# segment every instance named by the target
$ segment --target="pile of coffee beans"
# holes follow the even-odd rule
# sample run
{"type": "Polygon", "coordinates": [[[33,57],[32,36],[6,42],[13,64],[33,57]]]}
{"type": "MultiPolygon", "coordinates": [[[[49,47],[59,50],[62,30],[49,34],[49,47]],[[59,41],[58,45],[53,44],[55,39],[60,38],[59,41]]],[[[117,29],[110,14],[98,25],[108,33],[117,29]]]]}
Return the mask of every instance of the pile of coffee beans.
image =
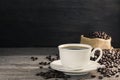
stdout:
{"type": "MultiPolygon", "coordinates": [[[[100,65],[105,65],[105,67],[103,68],[98,68],[98,70],[97,71],[101,73],[104,77],[111,77],[112,76],[119,77],[120,69],[120,49],[115,49],[109,50],[111,49],[104,49],[103,51],[103,55],[101,59],[100,59],[98,63],[102,64],[100,65]]],[[[94,58],[91,58],[91,60],[96,60],[99,55],[99,51],[96,51],[94,58]]]]}
{"type": "Polygon", "coordinates": [[[95,31],[97,32],[92,32],[86,35],[84,36],[86,37],[93,38],[97,38],[106,39],[104,40],[110,39],[110,36],[104,32],[100,31],[95,31]]]}

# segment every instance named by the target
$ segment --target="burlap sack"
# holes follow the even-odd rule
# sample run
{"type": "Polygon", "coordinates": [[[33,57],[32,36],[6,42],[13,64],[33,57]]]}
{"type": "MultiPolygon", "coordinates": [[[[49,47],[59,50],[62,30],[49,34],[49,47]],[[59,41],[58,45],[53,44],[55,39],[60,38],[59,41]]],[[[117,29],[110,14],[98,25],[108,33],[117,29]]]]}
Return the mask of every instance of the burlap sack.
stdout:
{"type": "Polygon", "coordinates": [[[111,38],[107,40],[98,38],[88,38],[83,36],[85,35],[81,35],[81,39],[80,43],[83,44],[89,44],[90,45],[94,48],[108,49],[112,49],[111,44],[111,38]]]}

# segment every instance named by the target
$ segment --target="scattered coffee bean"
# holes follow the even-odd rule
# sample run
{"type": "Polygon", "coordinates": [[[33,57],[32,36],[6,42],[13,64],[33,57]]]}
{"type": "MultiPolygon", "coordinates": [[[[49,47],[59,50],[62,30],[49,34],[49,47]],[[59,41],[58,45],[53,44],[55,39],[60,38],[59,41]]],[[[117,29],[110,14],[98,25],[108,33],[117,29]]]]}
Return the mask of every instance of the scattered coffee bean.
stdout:
{"type": "Polygon", "coordinates": [[[51,61],[51,55],[47,55],[49,56],[46,56],[46,59],[50,61],[51,61]]]}
{"type": "Polygon", "coordinates": [[[38,60],[38,57],[35,57],[35,60],[38,60]]]}
{"type": "Polygon", "coordinates": [[[34,57],[31,57],[31,60],[34,61],[34,57]]]}
{"type": "Polygon", "coordinates": [[[102,79],[103,79],[103,76],[100,76],[97,78],[102,79]]]}
{"type": "Polygon", "coordinates": [[[50,60],[53,61],[57,59],[53,58],[50,60]]]}
{"type": "Polygon", "coordinates": [[[91,78],[95,78],[96,76],[95,75],[91,75],[91,78]]]}
{"type": "Polygon", "coordinates": [[[47,65],[47,62],[44,62],[43,65],[47,65]]]}
{"type": "Polygon", "coordinates": [[[118,72],[120,72],[120,68],[118,68],[118,72]]]}
{"type": "Polygon", "coordinates": [[[119,75],[114,76],[117,77],[119,77],[119,75]]]}
{"type": "Polygon", "coordinates": [[[48,65],[51,63],[49,62],[39,62],[39,65],[45,65],[43,66],[48,65]]]}
{"type": "Polygon", "coordinates": [[[39,62],[39,65],[42,65],[43,63],[44,62],[39,62]]]}
{"type": "Polygon", "coordinates": [[[32,62],[33,61],[35,61],[39,58],[35,57],[31,57],[32,62]]]}
{"type": "Polygon", "coordinates": [[[44,67],[42,66],[38,67],[41,69],[44,67]]]}
{"type": "Polygon", "coordinates": [[[40,76],[40,73],[37,73],[36,76],[40,76]]]}
{"type": "Polygon", "coordinates": [[[51,69],[50,65],[48,68],[49,69],[51,69]]]}
{"type": "Polygon", "coordinates": [[[49,65],[51,63],[49,62],[46,64],[49,65]]]}

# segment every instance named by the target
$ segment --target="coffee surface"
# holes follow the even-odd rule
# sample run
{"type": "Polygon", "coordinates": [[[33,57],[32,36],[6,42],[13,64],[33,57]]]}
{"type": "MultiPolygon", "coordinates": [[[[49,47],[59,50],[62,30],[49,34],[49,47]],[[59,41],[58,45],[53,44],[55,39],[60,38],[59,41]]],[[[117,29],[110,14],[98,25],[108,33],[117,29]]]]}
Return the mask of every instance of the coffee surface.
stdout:
{"type": "Polygon", "coordinates": [[[63,49],[74,50],[79,50],[90,49],[88,47],[78,46],[65,46],[67,47],[63,47],[63,49]]]}

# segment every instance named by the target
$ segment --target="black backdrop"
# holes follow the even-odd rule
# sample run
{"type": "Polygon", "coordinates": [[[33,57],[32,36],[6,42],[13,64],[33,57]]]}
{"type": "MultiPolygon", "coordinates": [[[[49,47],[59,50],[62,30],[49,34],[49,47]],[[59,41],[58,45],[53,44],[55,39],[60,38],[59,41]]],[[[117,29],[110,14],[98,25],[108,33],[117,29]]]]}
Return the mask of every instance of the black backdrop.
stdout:
{"type": "Polygon", "coordinates": [[[119,29],[120,23],[119,25],[120,19],[120,0],[0,0],[0,47],[33,47],[58,46],[59,44],[66,43],[70,43],[74,42],[78,43],[80,40],[80,35],[83,34],[87,34],[88,32],[95,31],[104,31],[112,36],[112,45],[115,47],[120,47],[120,39],[119,35],[120,33],[119,29]]]}

